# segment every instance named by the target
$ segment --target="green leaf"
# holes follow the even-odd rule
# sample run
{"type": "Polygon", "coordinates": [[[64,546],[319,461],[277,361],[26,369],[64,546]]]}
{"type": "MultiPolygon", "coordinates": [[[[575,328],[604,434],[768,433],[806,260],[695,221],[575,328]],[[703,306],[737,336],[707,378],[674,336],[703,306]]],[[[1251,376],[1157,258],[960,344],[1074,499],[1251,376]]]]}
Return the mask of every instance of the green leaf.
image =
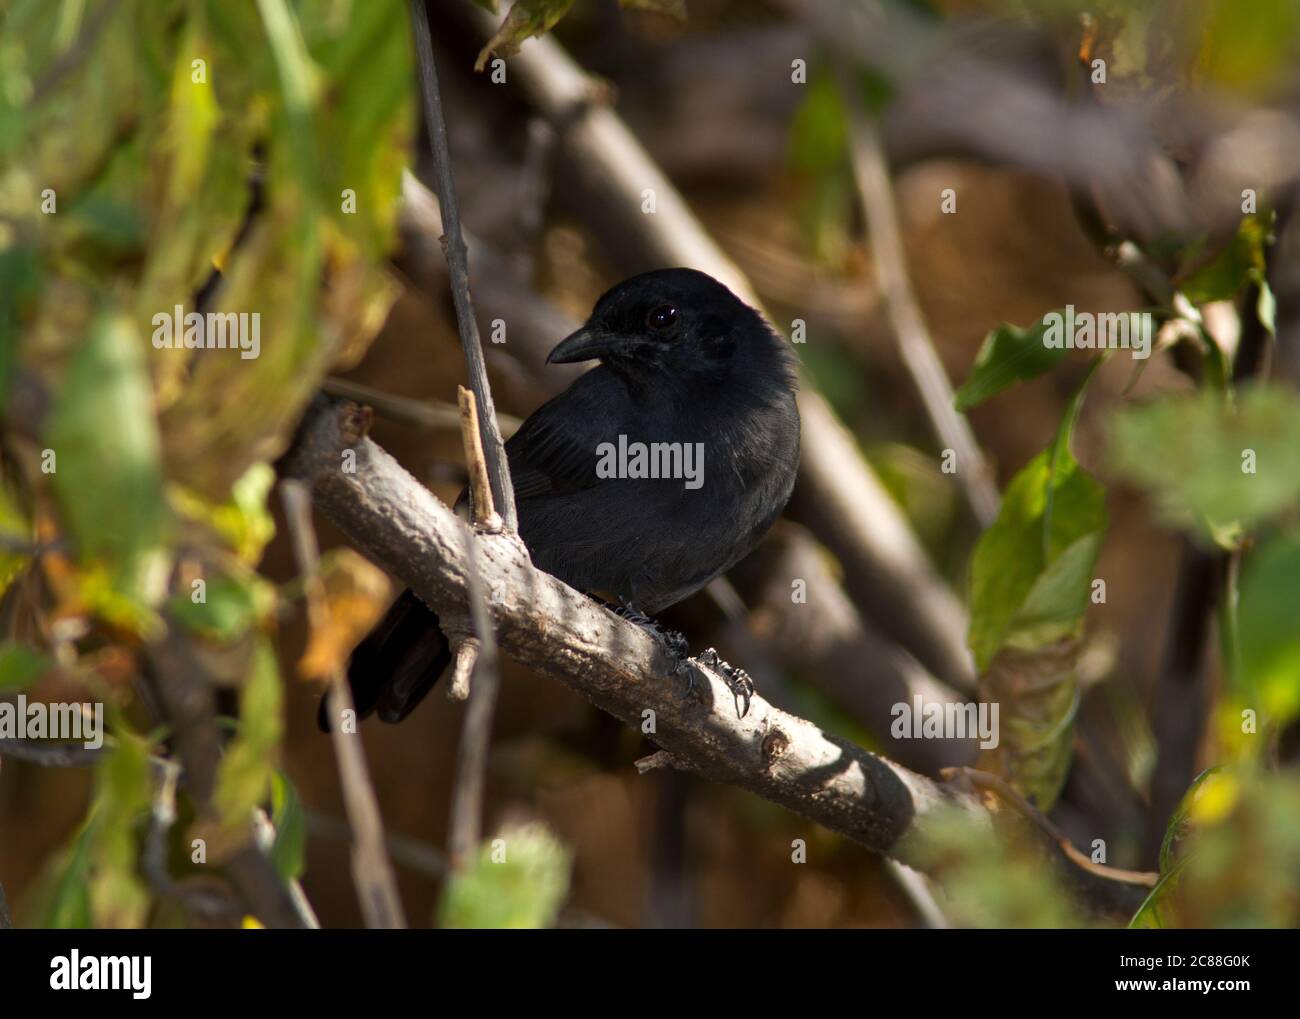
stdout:
{"type": "Polygon", "coordinates": [[[0,643],[0,690],[21,690],[27,688],[50,668],[51,662],[46,656],[26,646],[13,642],[0,643]]]}
{"type": "Polygon", "coordinates": [[[280,876],[286,880],[296,879],[302,875],[305,869],[306,817],[302,803],[296,788],[282,771],[277,770],[272,777],[272,822],[276,830],[276,837],[269,854],[272,862],[280,876]]]}
{"type": "Polygon", "coordinates": [[[246,563],[255,564],[260,557],[263,549],[275,534],[274,520],[267,506],[267,497],[275,481],[275,470],[267,463],[259,463],[251,466],[232,487],[231,509],[227,514],[221,506],[215,516],[215,523],[231,538],[237,552],[246,563]]]}
{"type": "Polygon", "coordinates": [[[195,633],[218,640],[227,641],[236,639],[249,629],[266,607],[267,591],[265,584],[256,578],[251,578],[246,582],[226,575],[212,577],[205,585],[205,601],[195,603],[191,593],[180,592],[169,603],[170,610],[180,622],[195,633]]]}
{"type": "Polygon", "coordinates": [[[230,832],[241,838],[250,830],[250,819],[253,809],[262,803],[271,789],[283,730],[283,689],[274,651],[269,641],[263,638],[256,641],[251,670],[240,691],[239,728],[219,766],[214,801],[223,823],[230,832]]]}
{"type": "Polygon", "coordinates": [[[1213,391],[1166,397],[1120,411],[1112,426],[1109,447],[1112,461],[1118,473],[1149,492],[1163,520],[1224,543],[1243,528],[1248,529],[1293,507],[1300,498],[1300,398],[1284,387],[1259,385],[1239,390],[1234,409],[1213,391]]]}
{"type": "Polygon", "coordinates": [[[52,484],[82,560],[99,561],[109,572],[113,591],[134,603],[155,605],[166,579],[161,542],[168,520],[162,496],[159,441],[148,374],[141,353],[145,345],[128,318],[115,314],[100,314],[67,370],[46,438],[55,455],[52,484]]]}
{"type": "Polygon", "coordinates": [[[168,499],[181,517],[208,526],[218,534],[243,563],[251,567],[257,564],[266,545],[275,535],[274,520],[266,505],[268,495],[275,480],[274,470],[268,464],[259,462],[250,466],[232,486],[230,499],[214,504],[197,493],[175,484],[168,488],[168,499]]]}
{"type": "Polygon", "coordinates": [[[1059,794],[1069,765],[1072,727],[1079,699],[1076,665],[1092,577],[1107,521],[1104,489],[1081,469],[1070,453],[1070,440],[1086,390],[1100,362],[1098,357],[1068,407],[1052,445],[1016,475],[1005,492],[998,519],[981,538],[975,550],[971,574],[971,618],[968,640],[980,671],[980,699],[1001,705],[999,745],[982,752],[978,766],[1005,778],[1042,810],[1048,810],[1059,794]]]}
{"type": "Polygon", "coordinates": [[[1179,288],[1189,300],[1197,304],[1234,298],[1252,279],[1262,278],[1265,268],[1265,251],[1271,239],[1272,215],[1249,215],[1243,219],[1232,239],[1221,252],[1210,261],[1194,271],[1180,283],[1179,288]]]}
{"type": "Polygon", "coordinates": [[[804,90],[804,98],[795,112],[791,126],[790,157],[795,169],[807,172],[824,172],[846,166],[848,158],[848,141],[845,106],[833,76],[820,68],[812,73],[804,90]]]}
{"type": "Polygon", "coordinates": [[[1175,855],[1181,842],[1189,832],[1189,815],[1198,792],[1207,780],[1223,769],[1217,765],[1205,769],[1194,779],[1171,817],[1162,841],[1159,857],[1159,869],[1162,874],[1168,874],[1174,867],[1175,855]]]}
{"type": "Polygon", "coordinates": [[[1291,769],[1272,770],[1267,767],[1239,767],[1217,773],[1197,790],[1188,816],[1193,826],[1185,847],[1179,850],[1179,861],[1186,861],[1179,878],[1177,920],[1180,927],[1206,929],[1278,928],[1292,930],[1300,926],[1300,900],[1296,893],[1300,862],[1300,777],[1291,769]]]}
{"type": "Polygon", "coordinates": [[[90,893],[96,927],[133,928],[141,926],[146,916],[150,895],[139,873],[138,861],[141,850],[142,821],[149,811],[152,789],[148,742],[120,724],[115,726],[115,742],[96,768],[95,816],[90,893]]]}
{"type": "Polygon", "coordinates": [[[957,410],[965,412],[1020,381],[1032,380],[1055,367],[1065,357],[1066,347],[1049,347],[1044,342],[1044,335],[1048,327],[1046,316],[1027,328],[1005,324],[989,332],[977,355],[970,375],[956,393],[955,405],[957,410]]]}
{"type": "Polygon", "coordinates": [[[1261,274],[1257,282],[1260,289],[1255,311],[1258,319],[1268,334],[1276,340],[1276,298],[1266,278],[1261,274]]]}
{"type": "Polygon", "coordinates": [[[53,929],[87,929],[94,926],[91,906],[89,878],[90,868],[90,851],[95,835],[93,818],[82,828],[56,868],[41,915],[40,926],[53,929]]]}
{"type": "Polygon", "coordinates": [[[1222,770],[1222,766],[1213,766],[1205,770],[1195,778],[1172,815],[1163,838],[1159,856],[1160,878],[1127,925],[1132,929],[1150,929],[1174,926],[1176,918],[1172,911],[1182,873],[1190,858],[1190,854],[1178,855],[1180,846],[1192,833],[1191,813],[1198,794],[1207,781],[1222,770]]]}
{"type": "Polygon", "coordinates": [[[1164,872],[1138,909],[1128,924],[1129,929],[1162,929],[1173,926],[1174,917],[1171,912],[1173,899],[1176,893],[1180,877],[1187,861],[1183,858],[1169,871],[1164,872]]]}
{"type": "MultiPolygon", "coordinates": [[[[833,74],[824,67],[814,66],[802,91],[803,100],[795,111],[790,130],[789,162],[799,184],[798,215],[800,226],[814,255],[824,264],[835,265],[842,261],[849,249],[855,198],[849,156],[845,106],[833,74]]],[[[817,350],[810,345],[803,353],[806,358],[817,350]]]]}
{"type": "Polygon", "coordinates": [[[444,927],[486,929],[532,929],[550,927],[567,893],[571,863],[569,851],[540,823],[506,830],[497,838],[484,843],[477,857],[449,881],[439,907],[439,924],[444,927]]]}
{"type": "Polygon", "coordinates": [[[483,71],[490,56],[508,57],[518,52],[523,42],[530,37],[539,36],[553,28],[572,6],[573,0],[515,0],[509,13],[493,36],[481,50],[475,64],[475,71],[483,71]]]}
{"type": "Polygon", "coordinates": [[[1187,38],[1198,40],[1200,48],[1195,57],[1197,72],[1210,85],[1252,97],[1265,98],[1277,88],[1279,77],[1292,68],[1300,38],[1300,8],[1291,0],[1256,0],[1244,6],[1239,0],[1207,0],[1186,11],[1194,20],[1187,38]]]}
{"type": "MultiPolygon", "coordinates": [[[[8,487],[0,480],[0,538],[8,539],[16,543],[34,542],[33,528],[8,487]]],[[[30,555],[21,551],[0,551],[0,595],[4,594],[16,577],[20,575],[31,559],[30,555]]]]}
{"type": "Polygon", "coordinates": [[[1280,726],[1300,716],[1300,612],[1300,535],[1293,533],[1273,538],[1250,553],[1242,573],[1237,611],[1240,672],[1234,678],[1246,703],[1280,726]]]}
{"type": "Polygon", "coordinates": [[[1058,449],[1054,471],[1051,450],[1044,451],[1019,472],[1007,488],[998,518],[981,538],[975,550],[972,567],[969,643],[981,671],[987,667],[998,649],[1008,642],[1026,650],[1080,631],[1093,569],[1107,521],[1104,488],[1085,472],[1066,449],[1058,449]]]}

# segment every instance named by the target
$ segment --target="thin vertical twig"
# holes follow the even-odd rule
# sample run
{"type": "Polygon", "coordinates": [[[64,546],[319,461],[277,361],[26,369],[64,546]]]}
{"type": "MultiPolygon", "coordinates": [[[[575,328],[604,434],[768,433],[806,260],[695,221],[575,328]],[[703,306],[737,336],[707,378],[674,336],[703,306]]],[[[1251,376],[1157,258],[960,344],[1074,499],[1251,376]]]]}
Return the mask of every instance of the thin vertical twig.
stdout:
{"type": "Polygon", "coordinates": [[[516,508],[504,446],[495,413],[469,287],[468,255],[461,227],[444,115],[432,48],[427,9],[424,0],[408,0],[426,123],[432,155],[444,233],[442,240],[447,261],[454,305],[471,388],[481,412],[480,431],[495,502],[509,531],[517,530],[516,508]]]}
{"type": "MultiPolygon", "coordinates": [[[[383,824],[359,735],[344,732],[340,720],[355,709],[341,662],[332,666],[327,696],[332,738],[337,758],[345,808],[353,832],[352,869],[359,896],[362,913],[368,927],[385,929],[404,928],[406,924],[393,869],[386,851],[383,824]]],[[[319,551],[311,518],[311,499],[305,483],[287,478],[281,482],[281,494],[298,567],[306,589],[309,626],[313,632],[322,632],[329,624],[328,611],[319,577],[319,551]]]]}
{"type": "Polygon", "coordinates": [[[839,87],[847,109],[851,162],[872,249],[874,264],[886,310],[903,362],[915,384],[938,439],[955,453],[962,489],[980,525],[987,528],[996,518],[1000,499],[990,469],[966,419],[955,409],[953,389],[933,344],[910,281],[885,157],[879,135],[859,100],[850,76],[842,70],[839,87]]]}
{"type": "MultiPolygon", "coordinates": [[[[408,0],[426,123],[433,160],[443,231],[443,244],[472,395],[461,390],[462,429],[471,476],[475,480],[475,525],[490,530],[498,509],[508,532],[517,531],[517,516],[509,468],[486,373],[482,349],[470,295],[468,256],[460,222],[444,114],[433,54],[427,10],[424,0],[408,0]],[[485,473],[490,485],[481,485],[485,473]]],[[[462,638],[456,649],[456,669],[451,691],[458,692],[472,674],[469,702],[462,734],[450,824],[449,853],[453,867],[462,865],[479,840],[482,826],[482,799],[488,746],[499,685],[496,642],[477,566],[474,532],[465,528],[469,608],[474,630],[473,640],[462,638]]]]}
{"type": "MultiPolygon", "coordinates": [[[[449,828],[448,853],[452,868],[460,868],[467,862],[481,838],[485,774],[493,720],[500,685],[497,646],[478,567],[475,534],[470,527],[463,528],[470,613],[475,634],[458,642],[452,689],[459,691],[469,684],[469,701],[461,736],[449,828]]],[[[496,516],[486,482],[487,473],[477,420],[474,395],[462,387],[459,391],[463,442],[474,494],[474,527],[490,525],[496,516]]]]}
{"type": "Polygon", "coordinates": [[[0,885],[0,929],[13,929],[13,925],[3,887],[4,886],[0,885]]]}

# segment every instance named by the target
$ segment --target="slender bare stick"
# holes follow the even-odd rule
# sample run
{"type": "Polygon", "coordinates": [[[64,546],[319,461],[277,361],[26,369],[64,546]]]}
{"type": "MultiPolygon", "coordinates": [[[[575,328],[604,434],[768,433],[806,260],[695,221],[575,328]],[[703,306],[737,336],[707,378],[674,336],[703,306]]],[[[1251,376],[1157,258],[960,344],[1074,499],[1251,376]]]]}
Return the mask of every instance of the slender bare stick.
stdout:
{"type": "Polygon", "coordinates": [[[0,738],[0,758],[8,756],[46,767],[77,767],[93,765],[101,759],[101,748],[88,748],[78,743],[50,743],[12,738],[0,738]]]}
{"type": "Polygon", "coordinates": [[[470,386],[482,411],[480,424],[483,444],[495,502],[500,509],[507,530],[517,530],[516,509],[502,437],[497,423],[469,288],[468,254],[461,228],[446,128],[430,36],[429,22],[424,0],[407,0],[414,39],[427,129],[430,141],[444,232],[443,241],[460,336],[467,363],[470,386]]]}
{"type": "MultiPolygon", "coordinates": [[[[500,686],[497,645],[478,567],[478,552],[475,532],[463,527],[468,600],[474,635],[458,641],[452,688],[457,691],[469,684],[469,701],[461,736],[449,828],[449,858],[452,867],[458,869],[465,865],[481,839],[484,783],[493,719],[500,686]]],[[[473,394],[462,387],[458,390],[463,438],[473,497],[475,525],[493,534],[500,530],[500,521],[493,507],[473,394]]]]}
{"type": "MultiPolygon", "coordinates": [[[[260,849],[269,856],[274,845],[277,834],[273,822],[261,807],[255,809],[253,822],[255,837],[260,849]]],[[[295,878],[290,878],[287,882],[291,896],[300,915],[310,929],[319,929],[320,925],[319,920],[299,881],[295,878]]]]}
{"type": "Polygon", "coordinates": [[[963,780],[980,789],[993,792],[1019,814],[1032,823],[1057,844],[1064,856],[1081,870],[1113,882],[1151,888],[1158,882],[1159,873],[1127,870],[1094,863],[1089,857],[1078,850],[1063,832],[1001,777],[971,767],[955,767],[944,770],[942,774],[947,781],[963,780]]]}
{"type": "MultiPolygon", "coordinates": [[[[445,401],[433,399],[423,400],[400,396],[348,379],[329,377],[321,385],[322,391],[370,406],[381,416],[391,420],[433,430],[460,431],[460,413],[458,407],[445,401]]],[[[504,436],[509,437],[520,425],[519,419],[505,414],[498,414],[498,422],[504,436]]]]}
{"type": "Polygon", "coordinates": [[[0,929],[12,929],[13,925],[2,884],[0,887],[0,929]]]}
{"type": "MultiPolygon", "coordinates": [[[[473,399],[462,388],[460,400],[463,432],[473,485],[475,522],[485,530],[496,530],[494,517],[498,506],[507,531],[517,531],[517,515],[507,460],[491,394],[469,288],[468,255],[460,223],[447,134],[424,0],[408,0],[426,122],[434,163],[440,210],[444,230],[443,241],[456,313],[473,399]]],[[[480,839],[484,774],[499,683],[496,644],[478,572],[475,536],[464,528],[465,555],[470,612],[478,643],[476,659],[473,647],[462,642],[457,650],[457,674],[474,674],[460,748],[449,835],[450,858],[454,867],[462,864],[480,839]]]]}
{"type": "MultiPolygon", "coordinates": [[[[387,929],[406,927],[393,869],[386,852],[382,819],[358,734],[343,732],[342,719],[355,717],[355,710],[342,665],[337,663],[331,671],[331,684],[326,695],[346,812],[353,830],[352,871],[359,895],[362,914],[368,927],[387,929]]],[[[298,566],[306,587],[309,625],[316,633],[328,627],[328,612],[319,578],[319,552],[311,519],[310,494],[303,483],[288,478],[281,483],[281,493],[298,566]]]]}
{"type": "Polygon", "coordinates": [[[999,498],[991,472],[966,419],[955,409],[953,389],[934,347],[910,281],[883,148],[875,127],[864,111],[849,74],[841,72],[841,90],[847,109],[851,161],[873,252],[875,268],[887,313],[904,363],[918,391],[938,439],[955,453],[958,479],[981,527],[989,527],[997,517],[999,498]]]}
{"type": "MultiPolygon", "coordinates": [[[[441,879],[448,875],[449,867],[446,858],[440,850],[419,840],[389,831],[386,835],[386,845],[395,863],[421,874],[441,879]]],[[[351,839],[350,827],[344,820],[312,810],[306,809],[306,821],[309,835],[335,839],[351,839]]]]}

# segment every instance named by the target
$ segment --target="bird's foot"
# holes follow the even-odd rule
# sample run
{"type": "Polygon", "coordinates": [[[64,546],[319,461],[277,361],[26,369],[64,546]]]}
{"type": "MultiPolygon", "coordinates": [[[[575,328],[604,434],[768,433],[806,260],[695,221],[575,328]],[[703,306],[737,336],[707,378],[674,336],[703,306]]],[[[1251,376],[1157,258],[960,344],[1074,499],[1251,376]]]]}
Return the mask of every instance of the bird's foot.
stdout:
{"type": "Polygon", "coordinates": [[[688,697],[693,693],[695,684],[694,672],[689,668],[690,652],[689,643],[681,632],[668,629],[624,599],[618,606],[613,608],[615,614],[644,629],[659,642],[674,664],[674,675],[679,676],[685,671],[687,679],[687,688],[682,698],[688,697]]]}
{"type": "Polygon", "coordinates": [[[743,718],[748,712],[751,699],[756,690],[755,684],[745,670],[733,666],[721,659],[715,648],[707,648],[697,659],[701,664],[713,669],[722,676],[734,698],[738,718],[743,718]]]}
{"type": "Polygon", "coordinates": [[[693,660],[690,655],[689,643],[681,632],[667,629],[625,599],[612,609],[617,615],[643,628],[659,641],[674,663],[674,676],[685,674],[687,685],[682,699],[688,698],[694,693],[696,683],[694,662],[716,671],[725,681],[734,698],[738,717],[743,718],[748,712],[751,699],[757,688],[746,671],[731,665],[720,657],[715,648],[709,648],[693,660]]]}

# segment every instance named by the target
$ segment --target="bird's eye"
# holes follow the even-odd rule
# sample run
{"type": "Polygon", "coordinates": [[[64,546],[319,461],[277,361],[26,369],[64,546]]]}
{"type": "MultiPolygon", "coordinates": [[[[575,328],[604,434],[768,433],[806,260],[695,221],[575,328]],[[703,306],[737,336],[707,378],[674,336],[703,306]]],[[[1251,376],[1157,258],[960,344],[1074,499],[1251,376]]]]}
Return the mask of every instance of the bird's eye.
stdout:
{"type": "Polygon", "coordinates": [[[663,329],[668,327],[676,320],[677,312],[675,308],[670,305],[661,305],[650,311],[647,317],[647,326],[652,329],[663,329]]]}

